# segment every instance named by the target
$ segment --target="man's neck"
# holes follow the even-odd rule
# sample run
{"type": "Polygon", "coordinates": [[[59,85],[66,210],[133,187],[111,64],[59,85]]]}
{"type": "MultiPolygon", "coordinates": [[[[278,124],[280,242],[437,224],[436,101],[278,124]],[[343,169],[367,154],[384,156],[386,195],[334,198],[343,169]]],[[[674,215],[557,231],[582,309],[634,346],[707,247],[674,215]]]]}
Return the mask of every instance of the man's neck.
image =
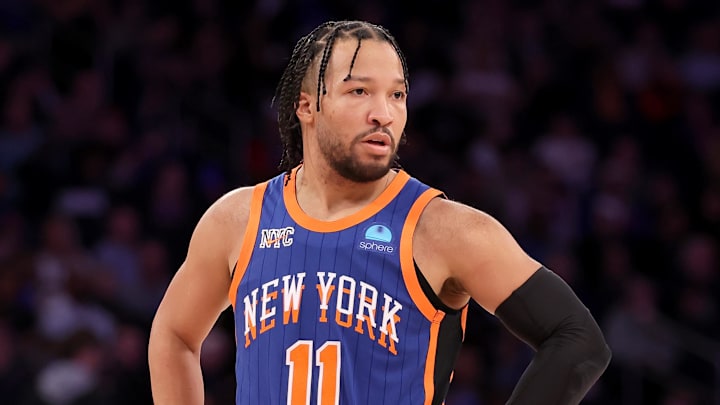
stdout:
{"type": "Polygon", "coordinates": [[[296,197],[299,205],[306,214],[319,220],[332,221],[351,215],[375,200],[387,187],[395,176],[396,172],[391,170],[384,176],[378,180],[366,183],[358,183],[343,177],[331,168],[322,165],[304,163],[295,174],[296,197]]]}

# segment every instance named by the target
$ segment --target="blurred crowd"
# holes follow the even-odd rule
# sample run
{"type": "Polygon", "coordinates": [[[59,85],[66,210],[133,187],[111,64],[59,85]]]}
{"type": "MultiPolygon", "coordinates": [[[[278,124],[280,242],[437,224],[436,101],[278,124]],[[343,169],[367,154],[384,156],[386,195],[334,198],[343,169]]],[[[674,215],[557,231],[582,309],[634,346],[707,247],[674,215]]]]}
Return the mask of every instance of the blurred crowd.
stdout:
{"type": "MultiPolygon", "coordinates": [[[[182,260],[195,222],[214,200],[234,187],[250,185],[277,174],[281,148],[271,98],[296,40],[327,19],[363,19],[389,27],[405,53],[410,69],[408,143],[400,149],[402,167],[455,199],[489,212],[505,224],[527,251],[569,282],[600,322],[615,355],[610,367],[583,403],[687,405],[720,403],[720,152],[720,4],[715,0],[452,0],[400,1],[262,0],[1,0],[0,9],[0,402],[20,405],[151,404],[146,348],[150,323],[167,284],[182,260]]],[[[482,309],[472,304],[463,349],[446,405],[493,405],[503,403],[533,353],[482,309]]],[[[202,355],[209,405],[234,403],[232,315],[226,310],[205,343],[202,355]]]]}

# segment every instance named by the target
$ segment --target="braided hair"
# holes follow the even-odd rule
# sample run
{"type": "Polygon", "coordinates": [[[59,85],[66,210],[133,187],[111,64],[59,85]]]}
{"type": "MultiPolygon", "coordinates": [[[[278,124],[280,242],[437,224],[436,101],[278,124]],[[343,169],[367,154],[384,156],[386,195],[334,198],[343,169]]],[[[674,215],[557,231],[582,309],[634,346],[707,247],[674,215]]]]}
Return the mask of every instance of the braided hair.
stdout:
{"type": "MultiPolygon", "coordinates": [[[[278,112],[278,124],[283,150],[279,168],[287,173],[288,181],[292,169],[302,162],[303,156],[302,135],[299,121],[296,115],[296,110],[302,88],[316,60],[319,67],[316,86],[316,109],[320,112],[320,96],[326,94],[325,80],[325,73],[336,39],[357,38],[357,47],[353,56],[346,81],[350,76],[363,39],[372,39],[385,41],[392,45],[401,62],[406,89],[409,90],[408,75],[406,61],[394,37],[386,29],[381,26],[362,21],[330,21],[322,24],[300,39],[295,46],[290,59],[278,84],[272,103],[277,104],[278,112]]],[[[405,136],[403,132],[400,143],[405,142],[405,136]]]]}

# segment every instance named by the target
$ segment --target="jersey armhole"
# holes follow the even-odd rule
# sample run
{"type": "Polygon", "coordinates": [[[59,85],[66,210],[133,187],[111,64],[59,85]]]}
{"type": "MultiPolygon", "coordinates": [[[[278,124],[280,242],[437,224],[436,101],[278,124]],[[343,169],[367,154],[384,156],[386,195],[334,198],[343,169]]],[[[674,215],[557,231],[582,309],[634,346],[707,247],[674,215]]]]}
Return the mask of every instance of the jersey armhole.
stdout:
{"type": "Polygon", "coordinates": [[[431,303],[436,309],[444,312],[450,315],[454,315],[458,314],[462,311],[464,307],[459,309],[454,309],[444,304],[434,291],[418,266],[417,262],[413,259],[416,274],[421,288],[423,292],[431,303]]]}
{"type": "Polygon", "coordinates": [[[239,254],[231,273],[231,284],[228,293],[228,297],[233,308],[235,308],[237,290],[240,282],[244,275],[246,269],[251,257],[257,236],[260,220],[261,212],[265,191],[269,182],[264,182],[255,186],[251,197],[250,210],[248,216],[248,221],[243,235],[243,239],[239,254]]]}

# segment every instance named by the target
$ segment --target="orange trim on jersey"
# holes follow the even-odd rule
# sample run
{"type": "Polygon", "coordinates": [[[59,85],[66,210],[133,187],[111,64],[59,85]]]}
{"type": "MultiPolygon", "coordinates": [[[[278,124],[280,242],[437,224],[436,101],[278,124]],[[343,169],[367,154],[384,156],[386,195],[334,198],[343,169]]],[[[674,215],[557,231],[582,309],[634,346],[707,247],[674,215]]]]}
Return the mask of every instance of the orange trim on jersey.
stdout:
{"type": "Polygon", "coordinates": [[[238,286],[244,275],[250,260],[254,247],[257,236],[263,199],[268,183],[264,182],[255,186],[253,190],[246,228],[244,233],[243,240],[236,264],[235,270],[228,295],[230,302],[235,310],[237,290],[238,286]]]}
{"type": "Polygon", "coordinates": [[[400,262],[405,285],[412,299],[418,307],[420,311],[427,319],[432,321],[435,317],[438,311],[430,301],[422,289],[416,274],[413,256],[413,235],[420,217],[424,209],[432,199],[442,194],[439,190],[430,188],[421,194],[411,208],[406,219],[401,235],[400,244],[400,262]]]}
{"type": "Polygon", "coordinates": [[[444,319],[445,313],[441,311],[436,311],[431,323],[430,332],[430,337],[428,350],[424,374],[424,382],[425,398],[424,405],[431,405],[434,397],[434,374],[438,341],[441,322],[444,319]]]}
{"type": "Polygon", "coordinates": [[[406,172],[399,170],[394,178],[383,192],[372,202],[358,211],[346,217],[332,221],[324,221],[313,218],[306,214],[299,205],[297,201],[295,180],[299,166],[293,170],[291,177],[287,185],[284,187],[283,194],[285,205],[291,217],[301,226],[309,230],[316,232],[337,232],[358,224],[379,212],[397,196],[410,177],[406,172]]]}

